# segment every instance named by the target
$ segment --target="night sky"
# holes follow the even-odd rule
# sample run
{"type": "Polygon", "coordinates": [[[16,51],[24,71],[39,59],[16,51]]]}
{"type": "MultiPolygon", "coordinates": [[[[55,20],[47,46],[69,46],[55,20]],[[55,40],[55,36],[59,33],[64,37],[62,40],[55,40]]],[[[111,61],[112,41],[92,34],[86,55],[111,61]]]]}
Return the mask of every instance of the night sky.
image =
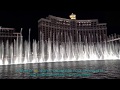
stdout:
{"type": "Polygon", "coordinates": [[[28,3],[24,3],[5,5],[9,7],[10,8],[3,8],[1,5],[0,10],[0,26],[7,27],[11,27],[16,28],[16,31],[19,32],[21,27],[22,29],[23,27],[23,33],[24,39],[26,39],[27,41],[28,35],[28,29],[31,28],[31,39],[37,39],[38,25],[38,23],[37,23],[40,18],[45,18],[49,15],[52,15],[64,18],[69,18],[69,16],[71,13],[75,13],[77,15],[77,19],[98,19],[100,23],[107,23],[108,31],[108,35],[114,33],[120,34],[120,27],[119,23],[120,19],[120,14],[118,9],[115,8],[118,8],[112,5],[112,9],[110,6],[108,2],[106,5],[105,1],[99,4],[99,2],[93,2],[96,4],[90,3],[80,3],[74,0],[68,0],[70,1],[65,0],[67,1],[57,1],[53,3],[52,1],[47,3],[49,5],[46,5],[46,2],[42,3],[42,2],[37,3],[39,4],[33,3],[31,5],[30,1],[28,5],[28,3]]]}

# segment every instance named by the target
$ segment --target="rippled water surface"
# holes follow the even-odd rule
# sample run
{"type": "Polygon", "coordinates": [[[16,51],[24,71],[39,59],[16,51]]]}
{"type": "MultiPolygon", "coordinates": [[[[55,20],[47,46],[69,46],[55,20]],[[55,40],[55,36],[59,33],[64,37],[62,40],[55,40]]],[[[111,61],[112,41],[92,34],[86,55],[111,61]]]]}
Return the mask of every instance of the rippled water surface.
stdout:
{"type": "Polygon", "coordinates": [[[34,64],[18,65],[12,65],[4,66],[6,65],[0,66],[0,79],[84,79],[82,78],[91,79],[120,79],[120,60],[112,60],[104,61],[106,60],[101,60],[99,61],[85,61],[63,62],[45,63],[38,64],[34,64]]]}

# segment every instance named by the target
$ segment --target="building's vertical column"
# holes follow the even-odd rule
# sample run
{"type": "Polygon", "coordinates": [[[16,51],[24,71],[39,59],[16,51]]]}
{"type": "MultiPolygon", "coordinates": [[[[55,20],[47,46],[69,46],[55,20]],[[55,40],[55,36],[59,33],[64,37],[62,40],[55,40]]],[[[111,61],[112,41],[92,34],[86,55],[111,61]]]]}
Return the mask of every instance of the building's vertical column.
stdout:
{"type": "Polygon", "coordinates": [[[89,30],[87,30],[87,42],[89,42],[89,30]]]}
{"type": "Polygon", "coordinates": [[[83,33],[81,28],[80,35],[80,40],[82,43],[83,39],[83,33]]]}
{"type": "Polygon", "coordinates": [[[86,31],[84,26],[84,33],[83,31],[84,35],[83,33],[84,37],[84,43],[85,43],[86,31]]]}
{"type": "Polygon", "coordinates": [[[94,42],[96,43],[96,30],[94,30],[93,33],[94,42]]]}
{"type": "Polygon", "coordinates": [[[67,43],[68,41],[68,33],[70,30],[70,28],[66,30],[65,33],[65,39],[67,43]]]}
{"type": "Polygon", "coordinates": [[[100,42],[102,41],[103,33],[103,29],[101,27],[101,31],[99,28],[98,30],[98,34],[100,42]]]}
{"type": "MultiPolygon", "coordinates": [[[[97,34],[97,29],[93,29],[93,26],[92,29],[94,33],[94,38],[93,36],[94,40],[92,41],[96,42],[97,40],[97,36],[96,38],[97,34]]],[[[92,25],[92,24],[91,23],[91,25],[92,25]]]]}
{"type": "Polygon", "coordinates": [[[47,29],[46,25],[45,27],[46,23],[45,21],[44,30],[44,40],[46,43],[47,37],[46,35],[47,29]]]}
{"type": "Polygon", "coordinates": [[[61,44],[61,26],[60,24],[59,36],[59,41],[61,44]]]}
{"type": "Polygon", "coordinates": [[[76,22],[76,36],[77,34],[76,38],[76,42],[78,42],[78,24],[76,22]]]}
{"type": "Polygon", "coordinates": [[[42,25],[40,30],[41,36],[41,38],[40,41],[41,39],[40,43],[43,39],[43,27],[42,25]]]}
{"type": "Polygon", "coordinates": [[[88,44],[88,37],[89,25],[89,21],[88,24],[86,31],[86,36],[87,42],[88,44]]]}
{"type": "Polygon", "coordinates": [[[63,42],[62,38],[63,40],[62,34],[63,30],[63,26],[62,25],[61,32],[61,43],[63,42]]]}
{"type": "Polygon", "coordinates": [[[75,35],[75,31],[73,27],[72,32],[70,35],[70,37],[73,37],[71,39],[74,44],[75,40],[74,39],[75,35]]]}
{"type": "Polygon", "coordinates": [[[65,35],[66,25],[66,21],[65,23],[63,33],[63,40],[64,38],[63,42],[65,43],[65,35]]]}
{"type": "Polygon", "coordinates": [[[39,24],[38,28],[39,27],[38,31],[39,35],[38,38],[39,46],[39,50],[38,51],[40,56],[41,43],[41,26],[39,24]]]}
{"type": "Polygon", "coordinates": [[[98,41],[101,42],[101,38],[100,31],[102,30],[96,30],[98,35],[98,41]]]}
{"type": "Polygon", "coordinates": [[[81,42],[81,39],[82,33],[80,28],[79,33],[79,42],[81,42]]]}
{"type": "Polygon", "coordinates": [[[97,42],[100,42],[100,38],[98,30],[96,30],[97,40],[97,42]]]}
{"type": "Polygon", "coordinates": [[[63,36],[64,26],[64,22],[63,20],[62,25],[61,36],[61,42],[63,42],[63,36]]]}
{"type": "Polygon", "coordinates": [[[104,41],[107,41],[107,27],[105,27],[104,32],[104,41]]]}
{"type": "Polygon", "coordinates": [[[40,28],[38,23],[38,41],[40,41],[40,28]]]}
{"type": "Polygon", "coordinates": [[[62,36],[62,42],[64,42],[64,38],[65,40],[64,35],[65,25],[63,25],[62,36]]]}
{"type": "Polygon", "coordinates": [[[50,33],[51,27],[49,23],[48,32],[48,40],[50,40],[50,33]]]}
{"type": "Polygon", "coordinates": [[[46,33],[46,39],[48,43],[48,30],[49,26],[47,24],[46,33]]]}
{"type": "Polygon", "coordinates": [[[71,30],[70,29],[67,23],[65,33],[65,42],[67,42],[67,31],[71,30]]]}
{"type": "Polygon", "coordinates": [[[39,26],[38,31],[38,35],[39,33],[38,40],[40,44],[41,38],[41,28],[39,24],[38,28],[39,26]]]}
{"type": "Polygon", "coordinates": [[[95,30],[97,29],[93,29],[91,32],[92,42],[94,42],[94,30],[95,30]]]}
{"type": "Polygon", "coordinates": [[[54,35],[54,43],[56,43],[56,31],[57,23],[55,28],[54,35]]]}
{"type": "Polygon", "coordinates": [[[100,42],[102,42],[104,39],[103,40],[104,36],[104,29],[100,30],[99,31],[100,42]]]}
{"type": "Polygon", "coordinates": [[[93,35],[92,33],[93,37],[93,42],[96,42],[96,31],[98,29],[96,29],[94,30],[93,31],[93,35]]]}
{"type": "Polygon", "coordinates": [[[87,40],[87,27],[85,27],[85,43],[87,40]]]}
{"type": "Polygon", "coordinates": [[[86,43],[88,40],[88,29],[86,29],[86,43]]]}
{"type": "Polygon", "coordinates": [[[1,33],[2,35],[1,31],[1,27],[0,30],[0,44],[1,42],[1,33]]]}
{"type": "Polygon", "coordinates": [[[79,28],[77,31],[77,36],[78,34],[77,39],[77,44],[79,41],[79,28]]]}
{"type": "Polygon", "coordinates": [[[85,30],[83,28],[83,43],[85,40],[85,30]]]}
{"type": "Polygon", "coordinates": [[[107,39],[105,35],[106,35],[105,30],[105,28],[102,32],[101,30],[102,38],[102,42],[106,41],[106,39],[107,39]]]}
{"type": "Polygon", "coordinates": [[[105,28],[102,32],[101,30],[102,36],[102,41],[106,41],[105,32],[105,28]]]}
{"type": "Polygon", "coordinates": [[[62,42],[64,42],[64,35],[65,25],[63,25],[62,34],[62,42]]]}
{"type": "Polygon", "coordinates": [[[52,25],[51,36],[51,40],[53,44],[53,27],[52,25]]]}
{"type": "Polygon", "coordinates": [[[69,43],[71,39],[71,37],[70,36],[72,32],[72,30],[71,28],[69,32],[68,30],[68,39],[67,37],[68,41],[69,43]]]}
{"type": "Polygon", "coordinates": [[[76,38],[76,42],[78,42],[78,27],[76,30],[76,36],[77,34],[76,38]]]}
{"type": "Polygon", "coordinates": [[[91,44],[91,34],[92,28],[90,32],[89,30],[89,41],[91,44]]]}
{"type": "Polygon", "coordinates": [[[43,36],[45,42],[46,40],[46,29],[45,24],[43,30],[43,36]]]}
{"type": "Polygon", "coordinates": [[[43,37],[42,38],[44,42],[45,40],[45,26],[43,24],[43,28],[42,31],[43,37]]]}
{"type": "Polygon", "coordinates": [[[40,42],[42,42],[43,38],[43,23],[40,28],[40,42]]]}
{"type": "Polygon", "coordinates": [[[43,22],[42,24],[40,32],[41,30],[41,42],[43,39],[43,22]]]}
{"type": "Polygon", "coordinates": [[[101,41],[99,42],[103,41],[104,35],[104,27],[102,27],[100,31],[99,29],[99,34],[101,37],[101,41]]]}

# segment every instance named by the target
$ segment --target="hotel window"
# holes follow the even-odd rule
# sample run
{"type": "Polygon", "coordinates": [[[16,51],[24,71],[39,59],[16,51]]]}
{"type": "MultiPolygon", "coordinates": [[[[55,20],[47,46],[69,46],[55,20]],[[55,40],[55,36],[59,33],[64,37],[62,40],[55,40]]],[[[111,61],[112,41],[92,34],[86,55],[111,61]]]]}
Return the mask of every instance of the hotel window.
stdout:
{"type": "Polygon", "coordinates": [[[48,22],[46,22],[46,25],[48,25],[48,22]]]}
{"type": "Polygon", "coordinates": [[[45,21],[42,21],[43,25],[45,24],[45,21]]]}

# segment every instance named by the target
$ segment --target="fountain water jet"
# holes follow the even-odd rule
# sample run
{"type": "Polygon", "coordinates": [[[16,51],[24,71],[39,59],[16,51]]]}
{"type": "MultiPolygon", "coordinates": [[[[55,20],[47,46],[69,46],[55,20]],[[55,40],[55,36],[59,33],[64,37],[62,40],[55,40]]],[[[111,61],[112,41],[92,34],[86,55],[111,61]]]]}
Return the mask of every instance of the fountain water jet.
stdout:
{"type": "Polygon", "coordinates": [[[94,43],[92,42],[88,42],[87,37],[84,37],[86,41],[85,43],[81,41],[81,36],[79,35],[78,37],[80,38],[78,43],[77,41],[76,43],[72,41],[72,37],[71,34],[69,38],[65,39],[67,40],[67,42],[63,42],[55,41],[54,42],[50,39],[47,40],[49,41],[45,41],[42,39],[39,41],[33,40],[33,42],[31,45],[30,38],[30,30],[29,33],[29,41],[24,41],[24,43],[22,37],[19,41],[18,37],[16,41],[15,39],[13,43],[9,43],[9,41],[4,42],[0,42],[0,65],[4,65],[19,64],[36,63],[53,62],[73,61],[77,61],[94,60],[116,60],[120,59],[120,42],[118,41],[117,43],[109,42],[98,42],[94,43]],[[32,44],[32,48],[31,46],[32,44]]]}

